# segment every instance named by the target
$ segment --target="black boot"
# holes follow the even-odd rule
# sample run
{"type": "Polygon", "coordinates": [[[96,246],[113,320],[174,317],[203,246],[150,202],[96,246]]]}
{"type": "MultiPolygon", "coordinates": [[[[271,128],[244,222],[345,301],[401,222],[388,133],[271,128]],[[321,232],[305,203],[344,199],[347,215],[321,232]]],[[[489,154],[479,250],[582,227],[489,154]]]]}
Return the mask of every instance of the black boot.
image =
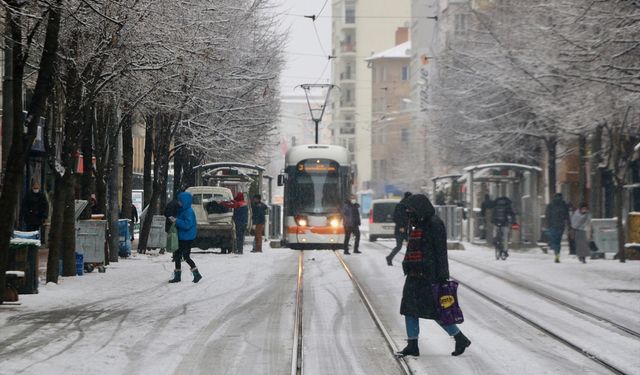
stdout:
{"type": "Polygon", "coordinates": [[[454,336],[455,340],[455,351],[450,354],[453,356],[458,356],[464,353],[465,349],[471,345],[471,342],[461,331],[454,336]]]}
{"type": "Polygon", "coordinates": [[[404,357],[408,355],[415,356],[420,356],[418,344],[418,339],[407,339],[408,343],[406,347],[402,350],[398,352],[396,352],[396,356],[399,357],[404,357]]]}
{"type": "Polygon", "coordinates": [[[388,256],[386,258],[387,264],[388,266],[392,266],[393,265],[392,261],[392,257],[388,256]]]}
{"type": "Polygon", "coordinates": [[[202,278],[202,277],[197,268],[198,267],[194,267],[193,269],[192,267],[193,281],[194,283],[198,283],[202,278]]]}
{"type": "Polygon", "coordinates": [[[181,270],[175,270],[173,276],[173,277],[170,281],[169,279],[169,283],[176,283],[181,281],[181,270]]]}

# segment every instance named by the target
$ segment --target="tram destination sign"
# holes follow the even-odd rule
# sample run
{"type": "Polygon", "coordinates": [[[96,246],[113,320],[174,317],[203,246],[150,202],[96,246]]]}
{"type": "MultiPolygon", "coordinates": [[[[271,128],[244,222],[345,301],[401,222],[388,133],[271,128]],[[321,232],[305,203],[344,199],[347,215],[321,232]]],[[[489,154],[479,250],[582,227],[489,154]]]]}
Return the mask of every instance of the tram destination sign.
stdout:
{"type": "Polygon", "coordinates": [[[315,159],[311,160],[306,160],[299,163],[298,162],[297,169],[298,172],[314,173],[327,173],[336,172],[338,169],[337,163],[334,161],[323,159],[315,159]]]}

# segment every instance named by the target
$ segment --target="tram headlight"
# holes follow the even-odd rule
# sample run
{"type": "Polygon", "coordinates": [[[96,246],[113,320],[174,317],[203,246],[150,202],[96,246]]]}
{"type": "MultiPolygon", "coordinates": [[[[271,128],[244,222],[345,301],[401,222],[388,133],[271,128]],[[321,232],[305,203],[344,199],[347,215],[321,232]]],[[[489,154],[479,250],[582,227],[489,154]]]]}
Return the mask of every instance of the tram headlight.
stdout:
{"type": "Polygon", "coordinates": [[[328,216],[327,218],[327,222],[329,226],[333,228],[337,228],[341,226],[342,224],[342,220],[341,216],[337,215],[333,215],[335,216],[328,216]]]}
{"type": "Polygon", "coordinates": [[[297,216],[296,215],[295,220],[298,226],[304,227],[308,225],[308,221],[306,216],[297,216]]]}
{"type": "Polygon", "coordinates": [[[332,217],[334,218],[330,218],[329,221],[330,226],[334,228],[338,228],[340,225],[340,220],[338,218],[332,217]]]}

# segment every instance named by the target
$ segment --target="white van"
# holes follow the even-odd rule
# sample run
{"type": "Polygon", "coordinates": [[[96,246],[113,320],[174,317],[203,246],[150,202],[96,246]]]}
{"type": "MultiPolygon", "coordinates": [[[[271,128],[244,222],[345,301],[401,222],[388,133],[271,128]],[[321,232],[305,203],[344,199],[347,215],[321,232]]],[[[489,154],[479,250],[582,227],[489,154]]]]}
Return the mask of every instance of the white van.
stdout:
{"type": "Polygon", "coordinates": [[[203,249],[216,248],[221,248],[223,253],[227,253],[235,251],[235,229],[232,217],[232,210],[223,210],[226,212],[209,212],[208,208],[208,204],[213,201],[229,201],[233,199],[231,190],[225,187],[209,186],[193,186],[185,190],[193,195],[192,207],[196,216],[197,226],[197,237],[192,246],[203,249]]]}
{"type": "Polygon", "coordinates": [[[373,242],[380,238],[394,238],[394,231],[395,225],[393,218],[394,211],[397,205],[401,200],[397,198],[391,199],[376,199],[372,201],[369,216],[369,241],[373,242]]]}

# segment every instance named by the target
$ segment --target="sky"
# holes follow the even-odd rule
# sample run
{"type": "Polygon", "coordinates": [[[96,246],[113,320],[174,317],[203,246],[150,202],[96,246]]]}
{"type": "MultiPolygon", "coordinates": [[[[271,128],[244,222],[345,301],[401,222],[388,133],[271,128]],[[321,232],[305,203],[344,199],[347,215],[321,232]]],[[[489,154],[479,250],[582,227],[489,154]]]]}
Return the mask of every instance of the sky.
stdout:
{"type": "Polygon", "coordinates": [[[281,92],[282,96],[295,95],[304,95],[300,88],[293,90],[297,86],[304,83],[328,83],[331,75],[331,66],[328,62],[327,56],[331,53],[331,4],[333,0],[279,0],[279,11],[282,15],[282,25],[283,31],[289,30],[285,56],[286,64],[281,81],[281,92]],[[301,17],[305,15],[318,15],[322,16],[315,20],[315,31],[312,19],[301,17]]]}

